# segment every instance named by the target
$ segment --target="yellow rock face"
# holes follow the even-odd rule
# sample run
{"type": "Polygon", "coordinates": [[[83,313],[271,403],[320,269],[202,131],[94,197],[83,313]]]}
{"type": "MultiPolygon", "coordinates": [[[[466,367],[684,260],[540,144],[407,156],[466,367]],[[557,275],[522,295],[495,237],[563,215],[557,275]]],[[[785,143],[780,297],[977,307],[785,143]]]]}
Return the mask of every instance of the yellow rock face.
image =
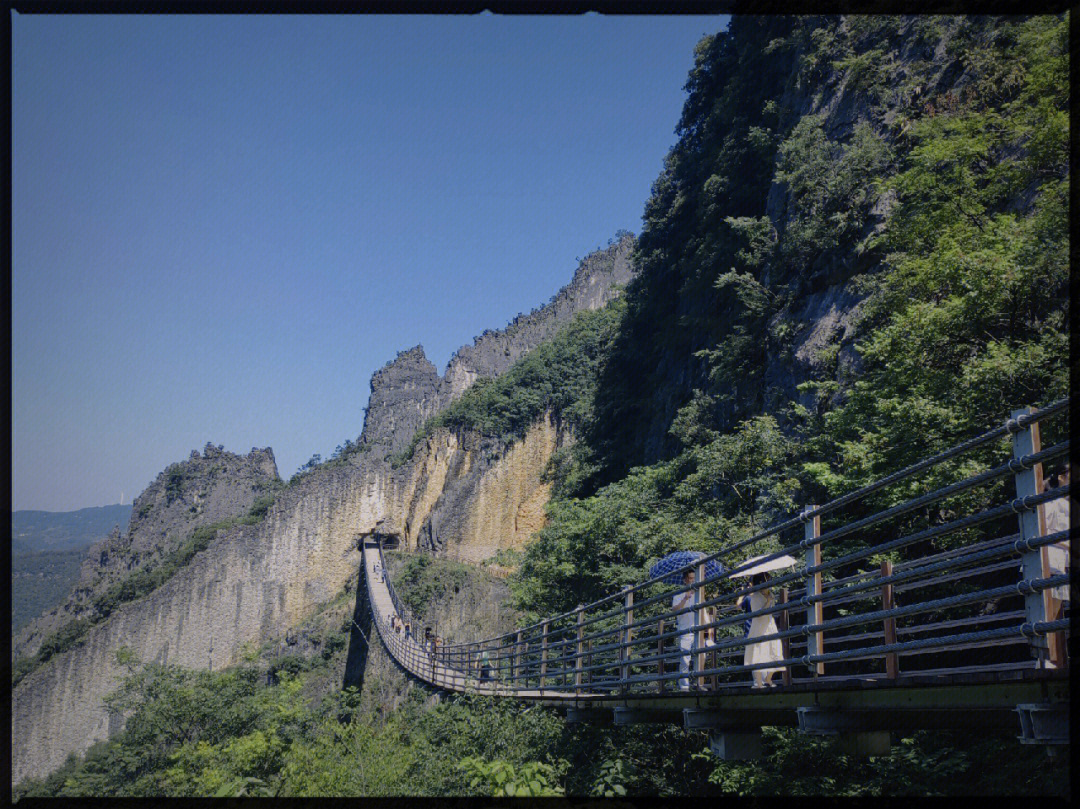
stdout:
{"type": "Polygon", "coordinates": [[[466,530],[451,555],[465,561],[478,562],[493,555],[498,549],[522,547],[546,523],[544,509],[550,496],[551,485],[539,479],[548,461],[561,443],[559,433],[548,416],[543,421],[533,426],[522,441],[515,444],[482,476],[476,498],[469,513],[466,530]]]}

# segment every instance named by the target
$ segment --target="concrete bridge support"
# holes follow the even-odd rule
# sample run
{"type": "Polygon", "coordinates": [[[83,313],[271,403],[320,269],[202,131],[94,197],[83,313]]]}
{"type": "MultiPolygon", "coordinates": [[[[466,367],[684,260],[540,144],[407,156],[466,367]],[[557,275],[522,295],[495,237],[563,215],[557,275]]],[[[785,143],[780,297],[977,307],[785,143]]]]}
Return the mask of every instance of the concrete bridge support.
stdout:
{"type": "Polygon", "coordinates": [[[810,735],[833,736],[837,737],[840,751],[846,755],[863,757],[888,755],[891,745],[891,736],[889,731],[878,728],[868,727],[864,717],[857,713],[826,709],[814,706],[797,708],[799,732],[810,735]]]}
{"type": "Polygon", "coordinates": [[[1056,757],[1070,742],[1068,705],[1059,703],[1028,703],[1017,705],[1016,710],[1020,718],[1021,734],[1018,738],[1022,744],[1045,744],[1048,755],[1056,757]]]}

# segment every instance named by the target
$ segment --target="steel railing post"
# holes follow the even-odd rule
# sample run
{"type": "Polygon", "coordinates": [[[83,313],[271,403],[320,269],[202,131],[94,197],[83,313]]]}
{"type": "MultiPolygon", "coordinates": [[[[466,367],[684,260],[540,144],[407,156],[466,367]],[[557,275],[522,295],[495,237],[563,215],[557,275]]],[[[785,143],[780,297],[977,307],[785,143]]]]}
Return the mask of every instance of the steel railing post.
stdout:
{"type": "MultiPolygon", "coordinates": [[[[896,618],[889,617],[884,620],[884,645],[890,645],[896,643],[896,618]]],[[[899,671],[898,655],[894,653],[886,653],[885,658],[886,671],[888,679],[897,679],[899,671]]],[[[882,609],[887,611],[894,609],[893,588],[892,583],[882,584],[882,609]]],[[[882,560],[881,565],[881,578],[885,579],[892,575],[893,566],[891,560],[882,560]]]]}
{"type": "MultiPolygon", "coordinates": [[[[778,630],[782,632],[790,628],[789,623],[789,611],[785,608],[777,617],[777,622],[778,630]]],[[[785,660],[790,658],[790,639],[786,637],[781,639],[781,643],[782,655],[785,660]]],[[[785,666],[782,673],[782,683],[786,686],[791,684],[791,675],[790,666],[785,666]]],[[[785,587],[780,589],[779,603],[783,604],[787,604],[789,595],[788,588],[785,587]]]]}
{"type": "Polygon", "coordinates": [[[695,589],[695,607],[693,613],[696,630],[694,639],[697,654],[695,656],[695,666],[697,673],[697,684],[699,690],[704,690],[706,678],[701,673],[705,668],[706,653],[705,655],[704,631],[701,627],[706,623],[705,614],[705,608],[701,606],[705,599],[705,590],[703,582],[706,568],[705,563],[699,563],[697,570],[697,581],[698,585],[695,589]]]}
{"type": "MultiPolygon", "coordinates": [[[[1025,595],[1026,622],[1031,625],[1048,620],[1054,615],[1053,597],[1049,589],[1025,595]]],[[[1041,451],[1040,424],[1036,422],[1013,432],[1013,460],[1041,451]]],[[[1021,468],[1014,474],[1017,497],[1021,499],[1041,492],[1043,485],[1042,464],[1038,463],[1028,468],[1021,468]]],[[[1048,551],[1045,547],[1026,551],[1022,557],[1022,577],[1027,580],[1049,577],[1048,551]]],[[[1032,647],[1036,649],[1041,664],[1046,663],[1051,667],[1060,667],[1063,663],[1058,637],[1050,638],[1029,633],[1029,640],[1032,647]]],[[[1039,507],[1034,509],[1025,509],[1018,512],[1021,537],[1026,540],[1045,535],[1045,525],[1043,509],[1039,507]]],[[[1031,412],[1033,408],[1022,408],[1011,412],[1011,422],[1031,412]]]]}
{"type": "Polygon", "coordinates": [[[622,634],[622,643],[627,645],[620,647],[620,659],[622,664],[620,674],[620,681],[619,688],[620,692],[625,694],[627,690],[626,680],[630,677],[630,648],[628,644],[631,642],[632,632],[630,626],[633,622],[633,589],[631,585],[626,585],[622,587],[624,594],[624,628],[622,634]]]}
{"type": "Polygon", "coordinates": [[[548,639],[549,621],[545,620],[542,624],[541,647],[541,660],[540,667],[539,688],[542,694],[546,681],[548,661],[548,639]]]}
{"type": "Polygon", "coordinates": [[[657,661],[657,670],[658,678],[657,683],[659,692],[663,693],[665,689],[665,681],[663,678],[665,665],[662,656],[664,652],[664,638],[662,637],[664,633],[665,623],[664,619],[660,619],[658,623],[658,629],[657,654],[659,658],[657,661]]]}
{"type": "Polygon", "coordinates": [[[517,635],[514,644],[514,661],[513,676],[511,680],[515,688],[521,688],[521,682],[518,678],[522,673],[522,631],[517,629],[517,635]]]}
{"type": "Polygon", "coordinates": [[[582,682],[582,669],[584,656],[583,647],[583,637],[584,605],[579,605],[575,610],[577,618],[577,625],[575,667],[574,683],[575,689],[575,693],[580,695],[582,682]]]}
{"type": "MultiPolygon", "coordinates": [[[[820,514],[809,519],[805,516],[818,506],[809,504],[803,512],[804,528],[804,546],[806,550],[806,567],[813,567],[821,564],[821,543],[811,542],[820,536],[820,514]]],[[[808,604],[806,622],[808,626],[820,625],[823,621],[823,605],[819,600],[808,604]]],[[[806,597],[820,596],[822,589],[822,575],[819,571],[806,578],[806,597]]],[[[821,630],[808,635],[808,654],[815,654],[819,655],[823,653],[823,639],[821,630]]],[[[810,668],[815,677],[824,674],[824,664],[820,662],[810,668]]]]}

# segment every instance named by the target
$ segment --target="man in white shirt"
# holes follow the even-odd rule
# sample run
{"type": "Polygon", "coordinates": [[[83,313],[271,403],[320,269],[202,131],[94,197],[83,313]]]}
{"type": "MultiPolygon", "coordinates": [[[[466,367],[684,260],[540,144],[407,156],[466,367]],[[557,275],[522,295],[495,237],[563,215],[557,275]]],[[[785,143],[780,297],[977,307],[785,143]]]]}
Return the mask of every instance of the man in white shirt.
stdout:
{"type": "MultiPolygon", "coordinates": [[[[680,677],[678,681],[680,689],[686,691],[691,690],[688,676],[692,654],[695,647],[697,621],[696,620],[697,610],[693,609],[677,616],[677,628],[684,631],[679,637],[679,645],[683,653],[680,662],[680,671],[684,676],[680,677]]],[[[677,594],[672,598],[672,609],[676,610],[697,604],[696,593],[693,588],[683,593],[677,594]]],[[[689,571],[684,574],[684,584],[693,584],[695,580],[695,575],[693,571],[689,571]]]]}

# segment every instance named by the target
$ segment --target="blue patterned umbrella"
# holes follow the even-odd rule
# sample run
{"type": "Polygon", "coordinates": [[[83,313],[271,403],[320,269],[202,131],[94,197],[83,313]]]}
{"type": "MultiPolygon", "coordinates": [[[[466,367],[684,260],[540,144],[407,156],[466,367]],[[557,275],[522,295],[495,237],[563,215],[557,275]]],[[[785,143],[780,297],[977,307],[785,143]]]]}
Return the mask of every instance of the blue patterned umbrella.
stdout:
{"type": "MultiPolygon", "coordinates": [[[[681,584],[686,571],[672,572],[706,556],[703,552],[695,551],[676,551],[667,555],[651,567],[649,572],[651,578],[664,577],[660,579],[665,583],[674,584],[681,584]]],[[[725,572],[724,566],[716,560],[710,560],[705,563],[705,574],[707,578],[714,578],[725,572]]],[[[696,573],[697,567],[691,569],[696,573]]]]}

